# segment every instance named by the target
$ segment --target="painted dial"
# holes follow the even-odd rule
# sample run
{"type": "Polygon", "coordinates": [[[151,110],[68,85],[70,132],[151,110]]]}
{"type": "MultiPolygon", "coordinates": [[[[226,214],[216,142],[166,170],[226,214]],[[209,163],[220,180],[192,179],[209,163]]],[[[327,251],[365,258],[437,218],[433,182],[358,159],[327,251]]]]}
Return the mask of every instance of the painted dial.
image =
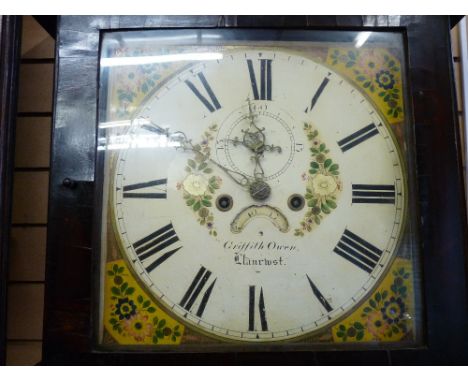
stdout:
{"type": "Polygon", "coordinates": [[[290,339],[321,330],[348,314],[372,291],[391,264],[402,231],[406,193],[402,161],[392,133],[371,103],[356,88],[334,71],[298,53],[283,50],[240,48],[223,55],[223,59],[202,62],[174,74],[148,98],[126,134],[133,143],[116,154],[112,187],[113,214],[119,242],[136,275],[151,293],[180,320],[207,334],[230,340],[260,342],[290,339]],[[252,198],[253,181],[268,185],[270,194],[261,202],[252,198]]]}

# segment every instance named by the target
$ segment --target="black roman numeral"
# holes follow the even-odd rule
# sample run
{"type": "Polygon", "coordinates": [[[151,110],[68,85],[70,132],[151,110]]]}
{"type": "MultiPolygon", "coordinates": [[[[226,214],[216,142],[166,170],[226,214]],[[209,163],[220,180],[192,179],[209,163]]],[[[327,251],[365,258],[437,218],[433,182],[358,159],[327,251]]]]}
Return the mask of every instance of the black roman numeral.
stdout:
{"type": "Polygon", "coordinates": [[[259,59],[260,63],[260,93],[255,74],[253,62],[251,59],[247,59],[247,62],[250,78],[253,94],[255,100],[272,100],[272,73],[271,66],[272,60],[268,59],[259,59]]]}
{"type": "Polygon", "coordinates": [[[385,204],[395,204],[395,185],[374,185],[352,184],[352,203],[362,203],[385,204]]]}
{"type": "MultiPolygon", "coordinates": [[[[256,295],[255,291],[256,287],[254,286],[249,286],[249,320],[248,331],[255,331],[255,305],[256,295]]],[[[266,318],[265,304],[263,294],[263,290],[264,289],[260,288],[259,301],[258,306],[260,319],[261,329],[263,331],[268,331],[268,326],[266,318]]]]}
{"type": "Polygon", "coordinates": [[[197,75],[206,92],[210,98],[211,102],[204,96],[201,93],[191,81],[187,80],[185,82],[187,85],[197,97],[204,105],[210,112],[214,112],[222,107],[221,106],[218,100],[214,94],[203,73],[199,71],[198,75],[197,75]]]}
{"type": "Polygon", "coordinates": [[[307,113],[311,111],[314,107],[318,100],[318,99],[324,90],[329,81],[329,79],[328,78],[324,78],[322,82],[314,95],[311,100],[311,103],[309,108],[308,106],[305,110],[305,113],[307,113]]]}
{"type": "MultiPolygon", "coordinates": [[[[171,222],[169,224],[141,239],[133,244],[134,249],[138,257],[141,262],[155,255],[157,255],[162,251],[179,240],[171,222]]],[[[148,273],[152,271],[179,250],[182,247],[180,247],[167,251],[146,267],[145,268],[148,273]]]]}
{"type": "Polygon", "coordinates": [[[345,230],[340,240],[333,251],[337,254],[341,256],[366,272],[371,273],[374,268],[377,264],[380,258],[382,251],[350,231],[346,229],[345,230]]]}
{"type": "Polygon", "coordinates": [[[306,274],[309,284],[315,296],[319,301],[321,304],[327,311],[328,312],[332,311],[333,309],[328,302],[324,297],[320,291],[312,281],[308,275],[306,274]]]}
{"type": "Polygon", "coordinates": [[[123,186],[123,198],[133,198],[156,199],[165,199],[167,196],[167,189],[165,188],[155,187],[157,186],[167,186],[167,179],[160,179],[156,180],[129,185],[123,186]],[[149,187],[154,187],[159,191],[163,192],[129,192],[142,189],[149,187]]]}
{"type": "Polygon", "coordinates": [[[359,130],[345,138],[337,142],[342,151],[345,152],[355,146],[361,143],[375,135],[379,133],[377,128],[373,122],[365,127],[359,130]]]}
{"type": "MultiPolygon", "coordinates": [[[[193,305],[202,291],[205,285],[209,279],[212,273],[204,267],[202,266],[199,270],[179,304],[181,306],[188,311],[190,311],[193,305]]],[[[202,317],[204,311],[213,289],[217,279],[214,280],[204,293],[199,304],[196,314],[198,317],[202,317]]]]}

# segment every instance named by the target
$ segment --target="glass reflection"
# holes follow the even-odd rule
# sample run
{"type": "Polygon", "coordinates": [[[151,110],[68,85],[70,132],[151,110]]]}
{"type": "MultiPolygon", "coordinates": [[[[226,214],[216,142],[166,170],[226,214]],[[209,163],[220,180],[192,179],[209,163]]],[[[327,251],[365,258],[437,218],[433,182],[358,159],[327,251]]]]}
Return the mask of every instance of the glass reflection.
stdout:
{"type": "Polygon", "coordinates": [[[224,57],[222,53],[210,52],[204,52],[202,53],[194,53],[172,54],[161,55],[143,56],[129,56],[115,57],[101,58],[100,65],[103,67],[130,66],[143,65],[158,63],[164,63],[180,61],[193,61],[216,60],[220,60],[224,57]]]}
{"type": "Polygon", "coordinates": [[[356,37],[355,42],[355,47],[358,48],[362,47],[369,38],[371,36],[372,32],[368,31],[364,32],[360,32],[356,37]]]}

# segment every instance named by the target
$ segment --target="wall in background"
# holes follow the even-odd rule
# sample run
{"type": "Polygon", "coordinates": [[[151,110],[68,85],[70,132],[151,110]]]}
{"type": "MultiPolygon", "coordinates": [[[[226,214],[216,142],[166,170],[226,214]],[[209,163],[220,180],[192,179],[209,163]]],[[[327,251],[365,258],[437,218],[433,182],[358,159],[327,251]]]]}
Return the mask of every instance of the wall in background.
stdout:
{"type": "Polygon", "coordinates": [[[55,41],[47,33],[31,16],[24,16],[23,20],[17,125],[15,155],[15,169],[14,176],[10,263],[8,293],[7,336],[7,365],[34,365],[42,359],[42,338],[47,217],[51,130],[52,104],[55,41]]]}

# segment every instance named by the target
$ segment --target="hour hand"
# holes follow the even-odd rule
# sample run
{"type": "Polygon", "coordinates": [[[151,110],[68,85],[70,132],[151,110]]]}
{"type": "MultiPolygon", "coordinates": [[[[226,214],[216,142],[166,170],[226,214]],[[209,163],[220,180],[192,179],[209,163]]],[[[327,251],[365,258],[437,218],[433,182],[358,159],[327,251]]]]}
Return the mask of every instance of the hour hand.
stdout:
{"type": "Polygon", "coordinates": [[[209,153],[205,153],[201,151],[192,144],[192,140],[188,139],[185,133],[178,131],[170,135],[173,139],[178,141],[182,150],[186,150],[191,151],[201,156],[205,162],[207,161],[218,167],[218,168],[224,172],[236,183],[245,189],[249,189],[250,183],[250,179],[242,173],[235,171],[219,163],[210,157],[209,153]]]}
{"type": "Polygon", "coordinates": [[[242,140],[237,137],[233,139],[226,138],[225,142],[232,143],[234,147],[242,146],[248,149],[254,153],[262,153],[265,147],[264,142],[264,134],[259,131],[253,132],[243,131],[244,133],[242,140]]]}
{"type": "Polygon", "coordinates": [[[237,137],[233,138],[235,139],[225,138],[224,141],[226,143],[232,143],[234,147],[241,146],[247,147],[242,140],[241,140],[237,137]]]}
{"type": "Polygon", "coordinates": [[[255,142],[251,140],[247,140],[246,141],[245,136],[243,140],[241,140],[237,137],[233,139],[225,138],[224,142],[233,144],[234,147],[241,146],[245,147],[250,150],[256,153],[265,151],[270,152],[274,152],[281,153],[283,149],[279,146],[262,144],[264,143],[257,140],[256,142],[255,142]]]}

